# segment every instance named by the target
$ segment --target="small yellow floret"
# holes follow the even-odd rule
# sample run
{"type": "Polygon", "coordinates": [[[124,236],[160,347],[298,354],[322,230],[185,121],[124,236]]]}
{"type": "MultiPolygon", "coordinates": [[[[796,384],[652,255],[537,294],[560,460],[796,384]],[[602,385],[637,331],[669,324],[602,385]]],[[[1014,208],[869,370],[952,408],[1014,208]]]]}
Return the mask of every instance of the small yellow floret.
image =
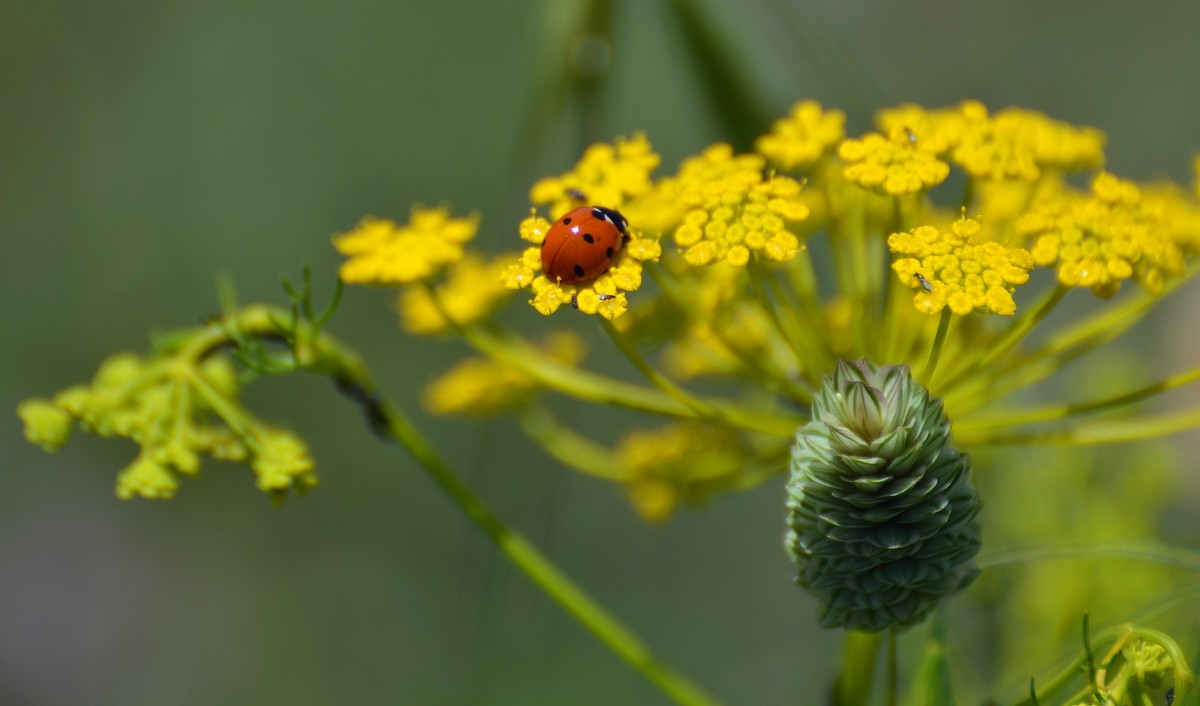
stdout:
{"type": "Polygon", "coordinates": [[[409,224],[403,225],[384,219],[367,216],[351,231],[334,237],[334,247],[349,258],[340,268],[340,277],[345,283],[389,285],[414,283],[435,276],[444,267],[462,259],[465,244],[475,236],[480,218],[473,214],[464,218],[452,218],[446,208],[424,209],[413,209],[409,224]]]}
{"type": "Polygon", "coordinates": [[[728,144],[718,144],[708,148],[701,155],[684,160],[678,176],[669,181],[679,201],[687,210],[674,235],[675,243],[684,249],[684,261],[698,267],[721,261],[736,267],[746,266],[753,252],[774,262],[785,262],[794,258],[800,248],[799,237],[789,229],[809,216],[809,208],[800,200],[801,184],[790,177],[775,175],[764,177],[765,159],[757,154],[735,155],[728,144]]]}
{"type": "Polygon", "coordinates": [[[791,171],[806,170],[814,164],[834,145],[844,137],[845,114],[839,110],[823,111],[818,101],[806,100],[794,105],[788,117],[775,121],[771,133],[758,138],[755,144],[755,150],[780,169],[791,171]]]}
{"type": "Polygon", "coordinates": [[[965,315],[974,311],[1011,316],[1017,308],[1012,296],[1016,287],[1028,281],[1028,273],[1033,267],[1033,259],[1027,251],[980,239],[981,227],[978,222],[964,217],[953,224],[947,233],[930,226],[919,227],[910,232],[895,233],[889,237],[888,244],[893,254],[900,256],[892,265],[904,284],[918,291],[914,298],[914,306],[923,313],[937,314],[947,307],[956,315],[965,315]]]}
{"type": "Polygon", "coordinates": [[[938,158],[936,153],[927,148],[910,130],[902,128],[893,131],[889,138],[877,133],[869,133],[858,139],[847,139],[840,144],[838,155],[849,164],[844,171],[845,178],[864,188],[886,195],[897,196],[920,193],[929,189],[945,180],[949,173],[949,166],[938,158]]]}
{"type": "Polygon", "coordinates": [[[651,191],[650,173],[660,164],[660,156],[653,150],[645,134],[637,133],[631,138],[617,138],[614,144],[600,143],[589,146],[573,169],[561,176],[544,178],[535,183],[530,192],[530,201],[536,205],[548,205],[552,218],[558,218],[572,208],[582,205],[602,205],[619,210],[628,199],[646,194],[651,191]],[[580,203],[575,196],[582,194],[587,203],[580,203]]]}
{"type": "Polygon", "coordinates": [[[405,331],[418,335],[433,335],[446,331],[447,323],[443,310],[457,326],[469,325],[487,317],[504,301],[510,290],[504,279],[512,266],[508,263],[514,256],[510,254],[501,255],[488,262],[479,253],[468,253],[462,260],[448,269],[444,279],[435,289],[440,305],[440,310],[424,286],[407,286],[401,291],[398,302],[401,325],[405,331]]]}

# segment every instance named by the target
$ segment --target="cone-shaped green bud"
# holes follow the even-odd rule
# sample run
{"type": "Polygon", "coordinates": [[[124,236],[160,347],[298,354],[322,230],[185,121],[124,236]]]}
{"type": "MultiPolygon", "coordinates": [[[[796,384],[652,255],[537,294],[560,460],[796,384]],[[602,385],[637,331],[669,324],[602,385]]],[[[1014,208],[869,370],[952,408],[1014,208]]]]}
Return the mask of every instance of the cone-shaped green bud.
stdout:
{"type": "Polygon", "coordinates": [[[798,568],[797,582],[820,599],[821,625],[871,632],[914,625],[927,616],[940,600],[969,584],[978,572],[972,560],[981,546],[978,523],[979,499],[969,480],[969,457],[950,446],[950,423],[943,411],[942,402],[913,380],[907,366],[881,366],[863,361],[840,361],[834,374],[827,377],[812,406],[813,421],[800,428],[792,452],[786,545],[798,568]]]}

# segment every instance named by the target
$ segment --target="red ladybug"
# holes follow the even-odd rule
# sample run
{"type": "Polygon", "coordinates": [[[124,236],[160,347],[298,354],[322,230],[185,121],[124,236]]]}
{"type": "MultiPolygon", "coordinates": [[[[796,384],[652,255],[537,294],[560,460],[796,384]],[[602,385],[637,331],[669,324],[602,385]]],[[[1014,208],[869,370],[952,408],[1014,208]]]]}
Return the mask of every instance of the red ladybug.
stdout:
{"type": "Polygon", "coordinates": [[[627,219],[615,210],[598,206],[585,206],[573,210],[564,215],[551,225],[541,246],[542,271],[549,278],[562,284],[576,284],[593,280],[608,271],[624,244],[629,240],[627,219]]]}

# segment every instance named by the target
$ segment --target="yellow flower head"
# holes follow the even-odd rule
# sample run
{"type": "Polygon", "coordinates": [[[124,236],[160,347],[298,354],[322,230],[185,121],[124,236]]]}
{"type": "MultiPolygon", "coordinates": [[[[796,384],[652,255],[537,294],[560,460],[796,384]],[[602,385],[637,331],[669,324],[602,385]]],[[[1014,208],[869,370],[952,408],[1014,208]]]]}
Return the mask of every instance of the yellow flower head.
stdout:
{"type": "Polygon", "coordinates": [[[775,121],[771,133],[758,138],[755,144],[756,151],[767,158],[774,165],[783,170],[792,171],[806,170],[814,164],[834,145],[844,137],[845,114],[839,110],[823,111],[818,101],[806,100],[794,105],[788,117],[775,121]]]}
{"type": "Polygon", "coordinates": [[[879,111],[875,120],[882,133],[890,135],[900,133],[913,140],[925,151],[942,156],[958,145],[970,122],[985,118],[988,110],[978,101],[964,101],[957,106],[949,108],[929,109],[911,103],[879,111]]]}
{"type": "Polygon", "coordinates": [[[1079,171],[1097,168],[1103,164],[1104,134],[1093,128],[1076,126],[1053,120],[1038,112],[1018,109],[1006,109],[988,118],[986,112],[972,116],[951,156],[952,160],[972,176],[993,180],[1008,179],[1036,182],[1044,169],[1079,171]]]}
{"type": "MultiPolygon", "coordinates": [[[[535,211],[519,225],[519,236],[537,246],[528,248],[501,273],[500,281],[509,289],[533,288],[534,296],[530,303],[540,313],[548,316],[567,303],[581,311],[611,320],[623,315],[629,309],[625,292],[638,290],[642,284],[643,261],[656,260],[662,253],[656,238],[644,236],[642,230],[630,223],[626,229],[628,238],[620,248],[608,270],[591,280],[566,285],[542,272],[541,246],[552,224],[535,211]]],[[[614,145],[603,143],[591,145],[572,171],[557,177],[549,177],[536,182],[529,195],[534,205],[549,205],[549,212],[555,219],[584,204],[616,210],[632,198],[648,196],[652,190],[650,174],[661,160],[644,135],[639,133],[630,139],[618,138],[614,145]]]]}
{"type": "Polygon", "coordinates": [[[671,183],[679,201],[687,210],[682,223],[674,232],[674,240],[684,251],[684,258],[690,265],[699,266],[721,261],[736,267],[746,266],[753,252],[773,262],[786,262],[793,259],[801,247],[798,236],[792,231],[794,224],[807,218],[810,210],[800,200],[801,184],[789,177],[775,175],[764,177],[765,159],[757,154],[735,155],[728,144],[717,144],[708,148],[701,155],[684,160],[678,175],[671,183]]]}
{"type": "Polygon", "coordinates": [[[402,289],[397,302],[401,325],[406,332],[416,335],[435,335],[445,332],[448,326],[442,311],[447,313],[456,326],[465,326],[490,316],[511,292],[499,279],[515,255],[505,254],[486,261],[480,253],[468,252],[461,261],[449,267],[442,282],[434,287],[440,309],[424,286],[407,286],[402,289]]]}
{"type": "Polygon", "coordinates": [[[611,320],[623,315],[629,309],[625,292],[634,291],[641,287],[643,270],[642,261],[657,260],[661,253],[661,247],[656,240],[644,237],[639,229],[632,226],[628,228],[629,241],[620,250],[610,268],[594,280],[572,284],[563,284],[542,274],[541,244],[549,230],[551,223],[538,216],[531,216],[520,223],[519,230],[521,237],[539,245],[525,250],[514,264],[509,264],[499,278],[505,287],[515,290],[530,286],[535,295],[530,304],[540,313],[548,316],[567,303],[587,314],[598,315],[611,320]]]}
{"type": "Polygon", "coordinates": [[[1017,233],[1033,245],[1029,248],[1037,265],[1056,268],[1058,280],[1064,286],[1090,288],[1097,296],[1108,297],[1117,292],[1125,279],[1133,279],[1154,295],[1162,291],[1165,276],[1182,274],[1185,268],[1184,253],[1170,226],[1174,212],[1163,200],[1147,199],[1137,185],[1103,171],[1093,179],[1090,195],[1083,195],[1065,188],[1041,200],[1015,223],[1017,233]]]}
{"type": "Polygon", "coordinates": [[[473,214],[464,218],[452,218],[447,208],[414,208],[408,224],[399,225],[390,220],[367,216],[350,232],[334,236],[334,247],[349,258],[340,268],[340,277],[345,283],[388,285],[409,284],[434,277],[445,267],[462,259],[465,244],[475,236],[480,218],[473,214]]]}
{"type": "Polygon", "coordinates": [[[954,223],[946,233],[932,226],[919,227],[910,232],[893,233],[888,239],[889,248],[897,257],[892,266],[904,283],[917,291],[914,300],[915,307],[923,313],[936,314],[948,307],[953,314],[964,315],[976,311],[1012,316],[1016,309],[1012,294],[1016,287],[1028,281],[1028,273],[1033,267],[1032,258],[1027,251],[979,238],[981,227],[978,222],[964,217],[954,223]]]}
{"type": "Polygon", "coordinates": [[[839,147],[838,155],[848,164],[844,171],[844,177],[864,188],[892,196],[908,195],[923,192],[944,181],[949,174],[949,165],[939,159],[934,151],[923,143],[911,128],[901,127],[893,130],[888,137],[878,133],[869,133],[860,138],[844,140],[839,147]]]}
{"type": "Polygon", "coordinates": [[[630,198],[647,194],[652,189],[650,174],[660,164],[660,156],[653,150],[645,134],[637,133],[631,138],[617,138],[614,144],[596,143],[587,148],[582,157],[571,171],[556,177],[547,177],[536,182],[530,192],[530,200],[535,206],[548,205],[551,217],[556,218],[578,205],[599,205],[619,210],[630,198]],[[580,197],[588,203],[581,204],[580,197]]]}

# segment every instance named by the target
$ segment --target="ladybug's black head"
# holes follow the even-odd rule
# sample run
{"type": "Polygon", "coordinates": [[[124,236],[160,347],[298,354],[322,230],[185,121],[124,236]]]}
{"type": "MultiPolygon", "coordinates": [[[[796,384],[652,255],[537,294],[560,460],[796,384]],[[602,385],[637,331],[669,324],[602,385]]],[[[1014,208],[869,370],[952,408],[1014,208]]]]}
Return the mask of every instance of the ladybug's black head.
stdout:
{"type": "Polygon", "coordinates": [[[598,218],[603,218],[614,224],[623,235],[627,235],[628,220],[617,210],[595,205],[592,210],[594,215],[598,218]]]}

